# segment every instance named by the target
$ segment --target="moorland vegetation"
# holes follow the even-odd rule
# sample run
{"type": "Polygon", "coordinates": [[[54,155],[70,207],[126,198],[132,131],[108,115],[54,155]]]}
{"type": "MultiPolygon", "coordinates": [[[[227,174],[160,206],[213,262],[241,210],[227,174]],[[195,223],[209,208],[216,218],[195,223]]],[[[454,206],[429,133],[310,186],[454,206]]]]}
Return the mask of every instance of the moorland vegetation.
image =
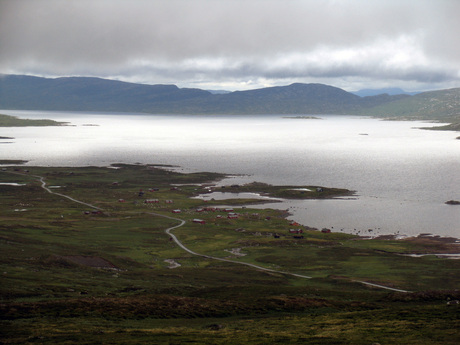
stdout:
{"type": "MultiPolygon", "coordinates": [[[[369,239],[339,232],[323,231],[289,221],[285,211],[270,209],[251,209],[254,199],[204,200],[192,197],[220,188],[213,184],[225,175],[213,173],[184,174],[172,171],[166,167],[118,164],[110,167],[33,167],[7,166],[0,173],[0,182],[18,185],[0,184],[0,248],[1,342],[7,344],[80,344],[84,343],[125,344],[272,344],[276,343],[341,344],[459,344],[459,261],[443,258],[435,254],[459,252],[455,239],[424,236],[400,240],[390,237],[369,239]],[[173,227],[172,233],[186,247],[198,255],[185,251],[164,231],[173,227]],[[270,269],[264,271],[240,262],[270,269]]],[[[323,186],[298,186],[297,195],[284,195],[293,186],[272,186],[255,183],[247,186],[226,186],[226,190],[267,192],[277,197],[315,197],[342,195],[351,191],[323,186]]]]}

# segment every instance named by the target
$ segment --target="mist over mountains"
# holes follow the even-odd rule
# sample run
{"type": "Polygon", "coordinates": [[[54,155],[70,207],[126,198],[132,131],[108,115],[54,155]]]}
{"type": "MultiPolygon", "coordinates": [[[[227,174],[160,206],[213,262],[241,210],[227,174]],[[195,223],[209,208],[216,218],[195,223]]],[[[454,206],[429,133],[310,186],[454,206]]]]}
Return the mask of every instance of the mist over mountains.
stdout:
{"type": "Polygon", "coordinates": [[[421,93],[413,96],[405,94],[388,95],[388,93],[362,97],[339,88],[322,84],[305,84],[297,83],[286,86],[271,87],[253,90],[218,93],[193,88],[180,88],[174,85],[145,85],[98,78],[82,77],[66,77],[53,79],[21,75],[2,75],[0,79],[0,109],[40,110],[123,112],[162,114],[343,114],[393,116],[450,117],[454,118],[460,114],[460,88],[421,93]]]}

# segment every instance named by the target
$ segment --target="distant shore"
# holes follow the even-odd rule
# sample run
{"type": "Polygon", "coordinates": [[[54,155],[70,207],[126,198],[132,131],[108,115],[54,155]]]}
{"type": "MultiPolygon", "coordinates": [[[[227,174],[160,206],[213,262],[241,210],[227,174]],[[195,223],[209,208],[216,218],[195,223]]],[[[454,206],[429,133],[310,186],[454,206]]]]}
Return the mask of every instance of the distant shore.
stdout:
{"type": "MultiPolygon", "coordinates": [[[[0,114],[0,127],[19,127],[38,126],[42,127],[43,126],[65,126],[69,124],[66,122],[60,122],[52,120],[46,119],[21,119],[15,116],[0,114]]],[[[10,137],[6,139],[11,139],[10,137]]]]}

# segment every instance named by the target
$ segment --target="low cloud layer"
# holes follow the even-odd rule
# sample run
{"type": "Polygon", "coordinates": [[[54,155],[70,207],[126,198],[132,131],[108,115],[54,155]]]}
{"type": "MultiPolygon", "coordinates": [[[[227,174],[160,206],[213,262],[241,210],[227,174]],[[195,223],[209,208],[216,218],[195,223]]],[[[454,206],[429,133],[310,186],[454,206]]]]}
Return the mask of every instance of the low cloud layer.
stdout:
{"type": "Polygon", "coordinates": [[[144,83],[167,83],[190,87],[230,89],[243,89],[300,82],[320,82],[354,90],[359,88],[397,86],[415,90],[460,86],[460,44],[458,44],[460,0],[374,0],[337,1],[317,0],[167,0],[90,0],[0,0],[0,73],[28,74],[45,76],[78,75],[105,77],[144,83]]]}

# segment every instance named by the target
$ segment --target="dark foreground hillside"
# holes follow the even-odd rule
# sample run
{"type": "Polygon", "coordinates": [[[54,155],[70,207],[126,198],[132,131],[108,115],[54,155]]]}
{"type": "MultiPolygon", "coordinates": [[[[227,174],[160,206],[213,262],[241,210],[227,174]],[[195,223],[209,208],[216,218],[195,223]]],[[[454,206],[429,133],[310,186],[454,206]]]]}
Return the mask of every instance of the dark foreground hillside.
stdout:
{"type": "MultiPolygon", "coordinates": [[[[238,199],[225,200],[225,210],[218,201],[205,202],[191,196],[208,191],[207,187],[223,175],[210,173],[181,174],[151,166],[135,165],[118,165],[110,168],[6,167],[0,173],[0,198],[0,281],[0,343],[5,344],[368,344],[456,344],[460,342],[459,261],[437,257],[434,253],[451,253],[458,249],[455,239],[422,237],[397,240],[390,238],[365,239],[356,236],[314,229],[288,221],[284,211],[251,209],[252,200],[238,199]],[[172,234],[194,253],[187,252],[173,241],[172,234]],[[420,257],[408,256],[415,253],[433,254],[420,257]],[[42,187],[43,180],[50,189],[51,193],[42,187]]],[[[273,186],[255,183],[243,186],[227,186],[226,189],[262,190],[273,195],[286,195],[291,198],[320,198],[344,194],[346,190],[316,186],[298,186],[312,190],[308,196],[290,186],[273,186]]]]}

